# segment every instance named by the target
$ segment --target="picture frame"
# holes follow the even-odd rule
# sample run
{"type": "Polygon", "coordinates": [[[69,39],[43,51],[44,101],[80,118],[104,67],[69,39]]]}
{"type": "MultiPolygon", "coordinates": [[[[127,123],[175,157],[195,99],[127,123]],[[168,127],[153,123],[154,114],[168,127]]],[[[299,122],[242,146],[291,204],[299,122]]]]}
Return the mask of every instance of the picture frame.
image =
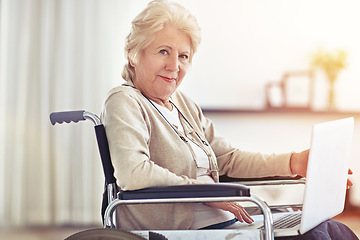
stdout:
{"type": "Polygon", "coordinates": [[[266,104],[268,108],[283,108],[302,109],[306,109],[310,110],[312,106],[313,98],[314,79],[314,75],[312,70],[305,70],[303,71],[293,71],[285,72],[282,77],[281,81],[277,82],[271,82],[266,85],[266,104]]]}

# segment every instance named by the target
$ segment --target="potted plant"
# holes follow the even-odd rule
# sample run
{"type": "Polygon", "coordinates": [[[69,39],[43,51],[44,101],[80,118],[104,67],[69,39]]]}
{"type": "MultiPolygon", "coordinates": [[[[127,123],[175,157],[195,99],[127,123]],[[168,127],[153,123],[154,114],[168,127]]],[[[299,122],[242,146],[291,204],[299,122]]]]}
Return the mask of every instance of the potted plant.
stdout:
{"type": "Polygon", "coordinates": [[[337,80],[340,71],[346,68],[347,64],[347,53],[343,50],[338,50],[331,52],[320,49],[313,56],[311,64],[314,68],[318,68],[324,71],[325,74],[329,83],[328,100],[328,105],[330,109],[335,109],[335,102],[336,104],[335,95],[335,84],[337,80]]]}

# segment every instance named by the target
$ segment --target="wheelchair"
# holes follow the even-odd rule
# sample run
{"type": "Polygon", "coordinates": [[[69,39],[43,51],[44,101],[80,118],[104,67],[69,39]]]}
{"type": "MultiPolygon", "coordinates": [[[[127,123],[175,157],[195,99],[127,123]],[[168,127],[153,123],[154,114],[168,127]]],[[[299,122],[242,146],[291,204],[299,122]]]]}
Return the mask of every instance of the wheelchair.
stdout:
{"type": "Polygon", "coordinates": [[[231,183],[220,183],[170,186],[161,186],[129,191],[122,191],[116,184],[116,180],[113,174],[114,170],[111,161],[108,143],[104,126],[99,118],[96,114],[83,110],[79,111],[74,111],[54,112],[50,114],[50,120],[52,125],[72,122],[76,123],[80,121],[89,120],[93,122],[105,179],[105,187],[103,197],[102,207],[103,229],[92,229],[77,233],[67,238],[68,240],[91,239],[148,239],[152,240],[173,239],[228,239],[231,235],[231,239],[239,239],[234,237],[238,236],[242,239],[260,239],[269,240],[274,239],[272,214],[269,206],[262,198],[250,193],[250,185],[265,185],[292,184],[305,183],[300,179],[276,179],[276,181],[267,181],[269,179],[261,179],[266,181],[260,181],[256,179],[255,183],[251,183],[247,182],[246,185],[239,183],[239,179],[234,179],[223,176],[220,180],[225,180],[231,183]],[[250,202],[256,205],[263,215],[264,224],[262,228],[249,230],[242,229],[232,230],[218,229],[220,230],[170,230],[132,231],[130,232],[118,230],[116,224],[116,207],[127,204],[148,204],[171,203],[192,203],[215,202],[221,202],[224,201],[250,202]]]}

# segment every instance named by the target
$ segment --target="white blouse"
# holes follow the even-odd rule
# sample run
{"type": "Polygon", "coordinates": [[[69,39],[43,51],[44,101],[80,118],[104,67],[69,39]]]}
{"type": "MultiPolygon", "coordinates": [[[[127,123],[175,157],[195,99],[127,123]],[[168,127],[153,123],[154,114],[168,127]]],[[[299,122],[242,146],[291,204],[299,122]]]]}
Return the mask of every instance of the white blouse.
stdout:
{"type": "MultiPolygon", "coordinates": [[[[215,208],[211,207],[201,203],[196,203],[198,204],[194,204],[194,219],[190,229],[197,229],[205,227],[211,225],[227,221],[233,219],[235,216],[230,212],[215,208]]],[[[211,183],[215,183],[209,173],[209,160],[207,154],[197,145],[189,139],[187,138],[188,142],[190,145],[194,153],[197,166],[197,180],[204,182],[211,183]]],[[[152,102],[158,109],[163,115],[169,123],[173,125],[177,130],[177,131],[184,132],[182,125],[180,121],[180,115],[176,107],[173,107],[172,112],[167,108],[160,105],[152,101],[152,102]]]]}

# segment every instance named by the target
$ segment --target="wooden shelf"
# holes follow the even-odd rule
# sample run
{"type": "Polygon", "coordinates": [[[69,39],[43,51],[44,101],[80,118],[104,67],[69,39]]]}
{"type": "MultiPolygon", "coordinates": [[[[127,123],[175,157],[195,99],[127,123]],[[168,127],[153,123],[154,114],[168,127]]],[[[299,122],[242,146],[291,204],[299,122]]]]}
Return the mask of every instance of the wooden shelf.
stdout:
{"type": "Polygon", "coordinates": [[[288,114],[312,114],[317,115],[315,114],[322,115],[346,115],[353,116],[360,115],[360,110],[359,112],[353,111],[347,111],[325,110],[315,110],[304,108],[278,108],[256,109],[230,109],[222,108],[224,109],[216,108],[204,108],[203,111],[206,115],[206,113],[227,114],[242,114],[240,113],[249,114],[272,114],[276,113],[283,114],[281,113],[288,114]]]}

